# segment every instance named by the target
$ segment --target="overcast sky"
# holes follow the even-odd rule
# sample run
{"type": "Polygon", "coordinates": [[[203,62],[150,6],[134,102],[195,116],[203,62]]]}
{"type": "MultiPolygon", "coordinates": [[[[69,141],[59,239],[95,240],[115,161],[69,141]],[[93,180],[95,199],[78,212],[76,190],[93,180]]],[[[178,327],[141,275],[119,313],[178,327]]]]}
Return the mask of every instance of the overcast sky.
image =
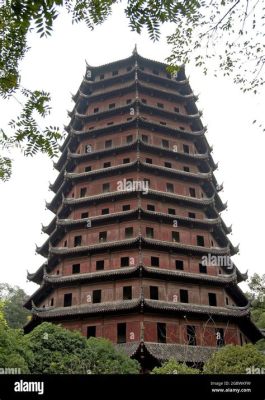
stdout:
{"type": "MultiPolygon", "coordinates": [[[[228,200],[228,211],[223,211],[222,216],[228,225],[233,224],[233,232],[230,238],[235,245],[240,244],[240,255],[233,257],[234,262],[243,273],[248,269],[250,274],[264,272],[264,263],[261,250],[264,244],[264,164],[265,134],[251,123],[255,119],[264,119],[264,96],[244,95],[231,82],[221,77],[204,76],[190,65],[186,70],[194,93],[199,95],[198,108],[203,111],[203,123],[208,126],[207,138],[210,144],[214,146],[213,156],[215,161],[219,161],[219,167],[215,174],[219,183],[224,182],[224,189],[220,194],[223,201],[228,200]]],[[[76,93],[85,72],[85,60],[92,65],[100,65],[130,56],[136,43],[141,56],[164,62],[170,51],[166,43],[166,35],[173,31],[173,26],[168,25],[162,29],[162,37],[158,43],[151,42],[144,31],[140,36],[130,31],[127,21],[120,6],[114,8],[113,16],[105,23],[91,32],[84,24],[72,25],[70,16],[65,13],[57,19],[52,37],[48,39],[39,39],[36,34],[31,34],[29,42],[31,49],[21,64],[22,85],[31,89],[43,89],[51,92],[53,111],[50,118],[43,125],[50,124],[62,127],[68,124],[67,110],[72,110],[71,93],[76,93]]],[[[50,159],[43,155],[38,155],[33,158],[25,158],[16,151],[12,156],[14,162],[12,179],[6,183],[0,183],[0,226],[1,260],[0,281],[21,286],[30,294],[38,287],[34,283],[26,283],[26,270],[33,272],[43,263],[44,257],[35,254],[35,244],[40,245],[45,241],[47,236],[41,233],[41,223],[47,225],[53,217],[52,213],[45,209],[45,200],[50,201],[54,194],[48,190],[49,181],[53,182],[57,174],[50,159]]],[[[0,100],[0,127],[6,128],[8,121],[20,111],[19,103],[13,99],[8,102],[0,100]]]]}

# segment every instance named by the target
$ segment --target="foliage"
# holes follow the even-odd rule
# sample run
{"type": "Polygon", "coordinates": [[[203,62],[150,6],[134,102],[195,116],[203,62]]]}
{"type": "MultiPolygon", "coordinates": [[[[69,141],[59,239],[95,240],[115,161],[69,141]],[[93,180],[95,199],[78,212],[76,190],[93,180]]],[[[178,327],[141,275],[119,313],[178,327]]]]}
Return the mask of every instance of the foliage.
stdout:
{"type": "Polygon", "coordinates": [[[248,368],[265,368],[265,355],[258,351],[254,345],[250,344],[247,344],[243,346],[233,345],[229,345],[225,346],[221,349],[213,354],[204,366],[203,372],[207,374],[243,374],[248,372],[248,368]]]}
{"type": "Polygon", "coordinates": [[[189,367],[185,364],[180,363],[175,361],[174,359],[170,359],[170,360],[163,363],[161,367],[156,367],[152,370],[152,374],[198,374],[201,372],[197,369],[189,367]]]}
{"type": "Polygon", "coordinates": [[[15,329],[9,328],[6,322],[3,318],[3,313],[0,312],[0,368],[13,368],[20,369],[22,373],[29,373],[28,364],[28,360],[30,357],[30,350],[26,349],[23,343],[23,334],[22,330],[15,329]]]}
{"type": "Polygon", "coordinates": [[[250,279],[248,284],[250,289],[250,293],[247,294],[251,303],[251,314],[254,321],[260,329],[261,328],[265,328],[265,273],[264,275],[260,275],[256,273],[250,278],[250,279]]]}
{"type": "Polygon", "coordinates": [[[30,313],[23,306],[28,297],[24,290],[16,286],[12,286],[6,283],[0,283],[0,301],[2,302],[3,308],[2,308],[4,315],[9,327],[14,328],[22,328],[26,324],[28,317],[30,313]]]}
{"type": "Polygon", "coordinates": [[[31,332],[25,336],[25,343],[27,348],[29,348],[33,355],[29,362],[29,368],[32,373],[65,374],[63,373],[76,374],[98,373],[103,374],[117,373],[121,374],[126,373],[136,373],[140,370],[138,363],[122,353],[118,352],[109,340],[98,338],[93,338],[87,339],[78,332],[65,329],[60,326],[45,322],[37,327],[31,332]]]}

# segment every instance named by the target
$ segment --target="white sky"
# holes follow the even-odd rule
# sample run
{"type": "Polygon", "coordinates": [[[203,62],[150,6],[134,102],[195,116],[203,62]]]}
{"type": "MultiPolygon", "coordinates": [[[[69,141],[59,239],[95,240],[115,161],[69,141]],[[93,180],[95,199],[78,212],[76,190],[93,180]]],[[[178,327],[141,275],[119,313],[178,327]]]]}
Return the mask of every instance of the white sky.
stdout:
{"type": "MultiPolygon", "coordinates": [[[[240,255],[233,258],[239,269],[244,273],[248,268],[250,275],[255,272],[264,273],[264,263],[261,250],[263,246],[264,216],[263,208],[265,191],[263,182],[264,164],[265,133],[251,124],[254,119],[264,119],[264,111],[261,103],[263,96],[244,95],[230,82],[222,78],[205,77],[197,70],[189,66],[186,71],[195,94],[199,94],[198,108],[203,110],[203,123],[208,126],[207,139],[214,147],[213,157],[215,161],[219,161],[219,168],[215,174],[219,183],[224,182],[224,191],[220,193],[223,200],[228,200],[228,211],[223,211],[222,216],[228,225],[233,224],[233,234],[229,237],[235,245],[240,243],[240,255]]],[[[174,27],[168,25],[162,29],[162,39],[157,43],[151,42],[145,32],[139,35],[130,31],[121,6],[114,7],[113,16],[105,23],[91,32],[84,24],[72,25],[70,17],[65,13],[57,19],[52,37],[48,39],[39,39],[37,35],[31,34],[29,42],[31,49],[21,65],[22,83],[25,87],[51,91],[53,111],[51,116],[43,125],[52,124],[62,127],[68,124],[67,110],[74,108],[71,97],[78,89],[85,71],[85,60],[92,65],[99,65],[128,57],[137,42],[138,51],[142,56],[163,62],[170,52],[166,44],[165,36],[173,31],[174,27]]],[[[47,236],[41,233],[41,223],[47,225],[53,217],[52,213],[45,209],[45,200],[50,201],[54,194],[48,190],[49,181],[53,182],[57,174],[48,156],[38,155],[32,158],[25,158],[16,151],[12,156],[14,161],[12,177],[8,183],[0,183],[0,227],[1,259],[0,281],[21,286],[30,294],[38,287],[34,283],[26,283],[26,270],[33,272],[43,263],[44,257],[35,254],[35,243],[40,245],[45,241],[47,236]]],[[[13,99],[8,102],[0,100],[0,127],[5,128],[9,120],[17,115],[20,109],[19,103],[13,99]]]]}

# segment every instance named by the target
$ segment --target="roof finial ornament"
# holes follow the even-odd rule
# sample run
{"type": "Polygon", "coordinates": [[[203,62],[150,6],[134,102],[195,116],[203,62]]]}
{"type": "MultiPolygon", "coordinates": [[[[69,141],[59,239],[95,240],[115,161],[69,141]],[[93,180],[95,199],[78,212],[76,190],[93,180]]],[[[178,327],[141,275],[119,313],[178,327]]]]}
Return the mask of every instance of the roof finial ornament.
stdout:
{"type": "Polygon", "coordinates": [[[138,54],[137,49],[137,44],[135,44],[133,52],[133,55],[137,55],[138,54]]]}

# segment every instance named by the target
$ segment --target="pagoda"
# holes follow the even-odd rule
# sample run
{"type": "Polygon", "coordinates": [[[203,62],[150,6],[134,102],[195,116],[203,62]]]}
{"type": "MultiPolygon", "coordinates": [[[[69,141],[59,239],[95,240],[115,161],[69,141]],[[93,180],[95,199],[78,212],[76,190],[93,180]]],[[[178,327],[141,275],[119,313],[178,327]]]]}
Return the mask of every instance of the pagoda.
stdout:
{"type": "Polygon", "coordinates": [[[130,57],[97,67],[86,65],[86,72],[78,91],[73,97],[75,104],[66,130],[67,136],[61,148],[61,154],[55,166],[59,173],[50,189],[56,194],[47,206],[55,215],[49,225],[42,228],[49,238],[36,251],[47,259],[35,273],[28,273],[28,279],[40,285],[37,291],[30,297],[25,306],[32,311],[32,318],[24,329],[26,333],[44,321],[60,324],[66,328],[79,331],[88,338],[92,336],[107,338],[133,358],[139,359],[145,371],[171,358],[189,365],[199,365],[205,362],[214,351],[226,344],[241,345],[259,340],[263,335],[250,319],[250,303],[237,284],[247,279],[230,259],[239,251],[228,238],[232,228],[226,225],[219,214],[227,208],[219,196],[222,186],[218,184],[214,175],[217,165],[214,161],[196,103],[197,97],[193,94],[183,66],[175,75],[170,75],[166,64],[141,57],[135,48],[130,57]]]}

